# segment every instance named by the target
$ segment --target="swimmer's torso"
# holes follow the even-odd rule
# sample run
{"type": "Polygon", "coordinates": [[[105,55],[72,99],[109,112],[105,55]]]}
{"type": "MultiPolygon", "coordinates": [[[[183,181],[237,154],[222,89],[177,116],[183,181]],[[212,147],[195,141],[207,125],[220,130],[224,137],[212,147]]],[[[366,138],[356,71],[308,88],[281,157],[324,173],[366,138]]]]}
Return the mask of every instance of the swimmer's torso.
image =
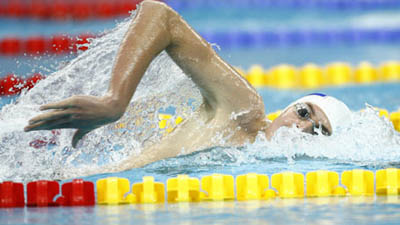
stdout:
{"type": "MultiPolygon", "coordinates": [[[[145,147],[140,154],[135,154],[122,162],[113,170],[125,170],[131,168],[141,167],[147,164],[163,159],[187,154],[217,146],[240,146],[248,142],[253,142],[259,130],[263,129],[259,126],[264,126],[264,119],[265,115],[263,110],[252,110],[253,108],[243,108],[243,110],[237,112],[233,112],[229,110],[219,109],[212,111],[207,110],[206,104],[202,104],[196,112],[189,118],[187,118],[170,133],[164,137],[158,142],[145,147]]],[[[263,103],[254,108],[259,109],[264,107],[263,103]]]]}

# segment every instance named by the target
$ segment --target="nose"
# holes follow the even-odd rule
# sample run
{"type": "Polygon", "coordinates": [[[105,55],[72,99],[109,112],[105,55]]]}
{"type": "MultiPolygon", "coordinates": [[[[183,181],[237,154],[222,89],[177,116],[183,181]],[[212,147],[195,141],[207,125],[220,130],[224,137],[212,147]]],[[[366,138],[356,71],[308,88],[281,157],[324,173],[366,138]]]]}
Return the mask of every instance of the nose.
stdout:
{"type": "Polygon", "coordinates": [[[312,133],[313,129],[313,126],[311,122],[309,121],[299,121],[296,123],[296,127],[302,131],[304,132],[311,133],[312,133]]]}

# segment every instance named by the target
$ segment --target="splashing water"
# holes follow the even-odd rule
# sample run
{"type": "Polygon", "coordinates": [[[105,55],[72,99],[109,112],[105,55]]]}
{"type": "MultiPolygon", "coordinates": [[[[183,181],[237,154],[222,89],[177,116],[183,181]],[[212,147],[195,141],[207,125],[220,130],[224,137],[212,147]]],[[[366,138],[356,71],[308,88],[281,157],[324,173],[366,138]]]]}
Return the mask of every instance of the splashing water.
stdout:
{"type": "MultiPolygon", "coordinates": [[[[82,53],[61,69],[49,76],[28,92],[20,95],[16,102],[2,107],[0,114],[0,180],[27,181],[37,179],[58,179],[57,171],[62,167],[67,168],[78,167],[83,168],[94,167],[118,161],[131,154],[140,154],[142,148],[159,140],[163,136],[158,129],[158,112],[173,108],[176,115],[188,118],[201,102],[200,93],[193,83],[172,61],[165,52],[161,53],[151,64],[138,87],[127,111],[118,123],[125,123],[124,129],[117,129],[114,123],[95,130],[86,136],[75,150],[70,144],[74,130],[40,131],[25,133],[23,129],[29,119],[38,114],[40,105],[60,100],[75,95],[103,95],[107,90],[113,63],[120,43],[129,25],[129,18],[101,37],[92,40],[88,50],[82,53]],[[37,139],[52,144],[34,148],[31,143],[37,139]]],[[[372,108],[367,107],[363,112],[353,113],[352,123],[328,137],[322,135],[312,136],[301,132],[294,128],[280,128],[271,141],[267,141],[262,134],[258,135],[257,140],[240,148],[214,148],[189,155],[161,161],[148,167],[174,168],[178,163],[180,167],[191,167],[260,164],[276,159],[285,159],[291,164],[299,157],[335,159],[340,162],[351,162],[363,165],[375,165],[400,162],[400,134],[395,132],[389,120],[380,117],[372,108]]]]}
{"type": "MultiPolygon", "coordinates": [[[[395,131],[390,121],[385,117],[380,117],[378,112],[368,104],[365,109],[359,112],[353,112],[351,123],[339,129],[332,136],[316,135],[312,135],[302,132],[296,128],[283,127],[278,130],[271,141],[265,140],[265,135],[260,133],[257,137],[255,143],[249,143],[240,148],[227,147],[223,148],[218,147],[174,159],[165,160],[148,167],[149,170],[162,167],[166,171],[171,171],[178,166],[188,173],[196,167],[199,173],[204,169],[210,173],[207,168],[213,167],[214,168],[222,166],[229,167],[233,170],[243,170],[243,165],[246,167],[251,167],[250,171],[261,169],[263,173],[267,172],[262,168],[272,169],[267,164],[278,162],[277,172],[282,170],[282,168],[286,168],[285,164],[292,164],[305,158],[309,161],[310,167],[321,166],[320,164],[314,164],[310,161],[317,160],[323,160],[327,164],[350,164],[354,166],[358,166],[372,168],[382,168],[399,164],[400,160],[400,133],[395,131]]],[[[311,170],[323,169],[318,167],[311,170]]],[[[249,172],[249,169],[245,169],[244,172],[249,172]]]]}
{"type": "Polygon", "coordinates": [[[116,129],[114,123],[95,130],[86,136],[77,148],[73,149],[70,144],[74,130],[68,129],[58,130],[54,132],[47,131],[23,132],[23,127],[27,125],[29,119],[39,114],[39,106],[46,103],[57,101],[76,95],[88,95],[101,96],[107,91],[113,63],[120,43],[129,26],[129,18],[112,30],[107,32],[101,37],[92,40],[88,50],[82,53],[63,68],[55,72],[39,83],[30,91],[21,95],[16,102],[2,107],[0,114],[0,161],[0,180],[17,180],[27,181],[35,179],[57,179],[56,171],[61,167],[66,168],[79,165],[96,166],[105,164],[119,160],[130,154],[139,154],[143,146],[158,141],[162,135],[153,127],[158,127],[158,111],[164,110],[166,106],[174,108],[177,115],[188,117],[200,101],[200,94],[193,84],[163,51],[151,64],[140,83],[129,107],[119,122],[125,123],[125,129],[116,129]],[[37,148],[31,146],[34,140],[53,143],[37,148]]]}

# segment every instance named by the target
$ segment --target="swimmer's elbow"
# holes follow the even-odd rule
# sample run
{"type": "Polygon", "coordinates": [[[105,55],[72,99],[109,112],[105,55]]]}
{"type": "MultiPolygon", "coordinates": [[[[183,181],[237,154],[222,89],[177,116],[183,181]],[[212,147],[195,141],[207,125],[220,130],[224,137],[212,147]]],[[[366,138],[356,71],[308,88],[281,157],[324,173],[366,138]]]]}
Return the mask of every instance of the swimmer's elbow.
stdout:
{"type": "Polygon", "coordinates": [[[140,4],[144,6],[144,5],[154,7],[166,7],[167,5],[166,3],[154,0],[143,0],[140,4]]]}
{"type": "MultiPolygon", "coordinates": [[[[168,28],[170,23],[170,20],[176,17],[178,14],[171,8],[165,3],[159,1],[151,0],[144,0],[144,1],[140,3],[138,10],[140,10],[143,14],[144,15],[151,15],[145,17],[150,17],[151,22],[147,21],[149,23],[154,22],[158,24],[162,25],[162,27],[167,28],[166,30],[170,30],[168,28]]],[[[135,18],[132,19],[135,20],[135,18]]]]}
{"type": "Polygon", "coordinates": [[[155,11],[158,13],[166,13],[172,10],[166,3],[158,1],[152,0],[143,0],[140,5],[141,7],[150,9],[154,12],[155,11]]]}

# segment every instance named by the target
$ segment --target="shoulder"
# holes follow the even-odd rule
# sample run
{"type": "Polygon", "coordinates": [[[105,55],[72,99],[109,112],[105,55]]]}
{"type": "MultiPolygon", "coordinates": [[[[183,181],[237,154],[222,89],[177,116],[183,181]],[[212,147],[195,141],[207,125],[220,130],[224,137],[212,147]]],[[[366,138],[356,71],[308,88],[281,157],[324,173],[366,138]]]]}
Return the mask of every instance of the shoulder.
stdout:
{"type": "Polygon", "coordinates": [[[265,113],[264,104],[262,98],[258,94],[254,93],[254,95],[244,99],[245,100],[232,98],[232,101],[228,107],[226,103],[221,105],[214,111],[216,112],[215,119],[218,120],[223,120],[232,126],[240,128],[240,130],[252,135],[257,133],[259,131],[265,129],[266,126],[268,126],[265,113]]]}
{"type": "Polygon", "coordinates": [[[232,112],[231,118],[234,123],[235,123],[243,130],[247,133],[251,134],[255,134],[262,130],[268,125],[266,120],[265,115],[264,109],[261,109],[261,107],[257,108],[256,108],[244,110],[240,112],[232,112]]]}

